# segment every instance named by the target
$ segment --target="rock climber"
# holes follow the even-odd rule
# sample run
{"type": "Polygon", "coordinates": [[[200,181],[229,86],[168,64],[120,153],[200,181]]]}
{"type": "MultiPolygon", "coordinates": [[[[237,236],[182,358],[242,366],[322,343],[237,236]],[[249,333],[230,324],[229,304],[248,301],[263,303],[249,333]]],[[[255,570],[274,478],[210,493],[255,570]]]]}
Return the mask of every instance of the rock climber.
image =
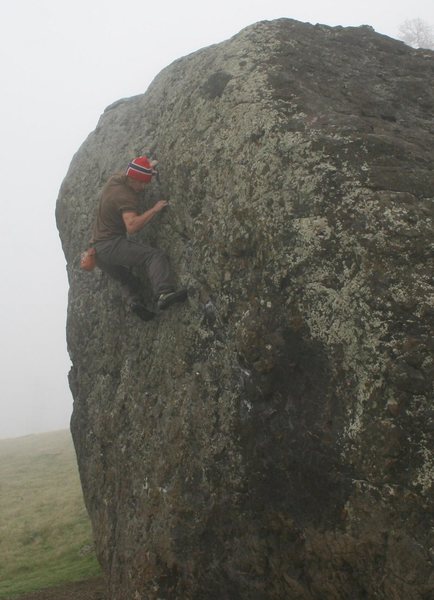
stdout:
{"type": "Polygon", "coordinates": [[[187,289],[176,290],[168,259],[164,252],[145,243],[132,240],[128,236],[138,232],[170,203],[165,200],[159,200],[147,211],[140,213],[139,202],[141,194],[157,173],[156,162],[143,155],[134,159],[129,163],[125,173],[114,175],[108,180],[102,190],[93,231],[92,245],[96,250],[96,265],[121,284],[123,295],[130,310],[144,320],[149,320],[155,316],[154,312],[146,309],[140,293],[141,281],[131,273],[131,267],[144,267],[150,281],[159,309],[164,310],[174,303],[186,301],[187,289]]]}

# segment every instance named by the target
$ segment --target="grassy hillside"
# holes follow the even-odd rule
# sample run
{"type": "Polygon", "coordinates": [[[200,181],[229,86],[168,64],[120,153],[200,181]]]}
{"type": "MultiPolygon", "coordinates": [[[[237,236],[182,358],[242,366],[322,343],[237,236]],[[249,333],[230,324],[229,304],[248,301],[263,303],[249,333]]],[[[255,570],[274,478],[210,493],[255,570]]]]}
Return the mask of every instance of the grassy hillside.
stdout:
{"type": "Polygon", "coordinates": [[[20,594],[65,582],[83,579],[99,574],[99,569],[93,550],[90,525],[84,505],[80,486],[72,440],[68,430],[0,441],[0,598],[11,598],[20,594]]]}

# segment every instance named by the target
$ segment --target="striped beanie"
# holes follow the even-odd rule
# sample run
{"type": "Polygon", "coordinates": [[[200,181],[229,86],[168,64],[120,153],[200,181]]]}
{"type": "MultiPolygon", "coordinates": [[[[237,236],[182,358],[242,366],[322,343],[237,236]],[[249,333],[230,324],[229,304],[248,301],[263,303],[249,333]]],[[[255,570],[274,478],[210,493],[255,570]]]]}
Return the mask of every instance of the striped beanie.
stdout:
{"type": "Polygon", "coordinates": [[[127,168],[126,175],[140,181],[148,183],[151,181],[152,177],[156,172],[153,168],[147,156],[142,156],[134,159],[129,163],[127,168]]]}

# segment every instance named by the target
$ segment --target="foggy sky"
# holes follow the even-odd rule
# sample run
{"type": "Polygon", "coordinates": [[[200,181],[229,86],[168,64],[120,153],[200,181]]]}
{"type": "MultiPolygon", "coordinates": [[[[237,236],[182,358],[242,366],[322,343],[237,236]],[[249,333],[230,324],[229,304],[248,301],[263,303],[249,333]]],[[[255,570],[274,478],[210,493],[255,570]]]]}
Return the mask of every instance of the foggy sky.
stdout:
{"type": "Polygon", "coordinates": [[[54,218],[55,204],[59,188],[73,155],[94,127],[106,106],[121,98],[143,93],[160,70],[176,59],[202,47],[223,41],[254,22],[282,17],[331,25],[370,25],[381,33],[397,38],[400,24],[406,19],[419,18],[434,26],[434,4],[432,0],[380,0],[363,2],[308,0],[297,2],[273,0],[221,0],[217,3],[189,0],[163,0],[152,5],[136,0],[125,3],[96,0],[22,0],[16,3],[3,2],[0,8],[0,54],[2,81],[0,116],[0,195],[2,278],[0,300],[1,353],[0,359],[0,438],[46,431],[68,427],[73,403],[66,380],[70,362],[66,352],[65,327],[68,287],[65,266],[54,218]]]}

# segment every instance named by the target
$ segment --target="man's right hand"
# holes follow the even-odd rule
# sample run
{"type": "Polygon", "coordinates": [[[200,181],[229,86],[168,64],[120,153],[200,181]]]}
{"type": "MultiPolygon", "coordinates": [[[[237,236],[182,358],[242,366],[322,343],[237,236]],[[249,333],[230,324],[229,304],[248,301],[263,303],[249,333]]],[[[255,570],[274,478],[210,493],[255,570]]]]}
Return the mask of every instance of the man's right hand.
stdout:
{"type": "Polygon", "coordinates": [[[165,200],[160,200],[154,205],[153,209],[155,212],[159,212],[163,209],[169,205],[169,202],[165,200]]]}

